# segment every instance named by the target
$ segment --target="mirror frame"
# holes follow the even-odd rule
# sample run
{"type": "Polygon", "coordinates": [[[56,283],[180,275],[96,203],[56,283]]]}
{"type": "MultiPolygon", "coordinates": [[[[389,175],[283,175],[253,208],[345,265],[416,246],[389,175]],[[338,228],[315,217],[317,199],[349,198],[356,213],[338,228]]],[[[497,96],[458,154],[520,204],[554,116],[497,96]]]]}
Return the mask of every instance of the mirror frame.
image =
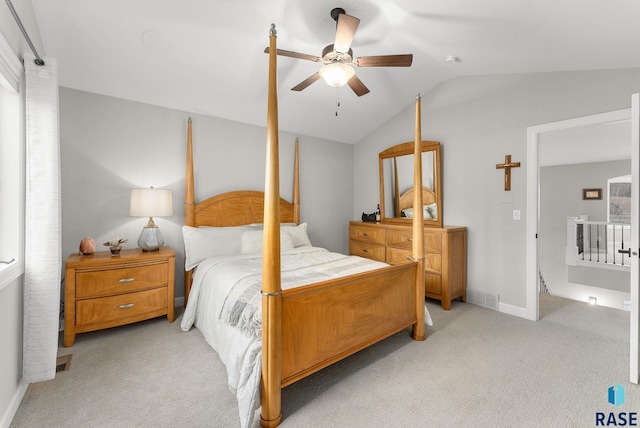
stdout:
{"type": "MultiPolygon", "coordinates": [[[[423,224],[427,227],[443,227],[442,185],[441,187],[441,151],[439,142],[431,141],[421,141],[421,152],[433,152],[433,169],[434,173],[433,182],[433,189],[437,206],[437,219],[425,219],[423,224]]],[[[388,218],[384,218],[385,209],[383,160],[400,156],[410,155],[414,155],[414,142],[412,141],[393,146],[379,153],[380,203],[381,222],[395,224],[411,224],[412,219],[400,217],[388,218]]]]}

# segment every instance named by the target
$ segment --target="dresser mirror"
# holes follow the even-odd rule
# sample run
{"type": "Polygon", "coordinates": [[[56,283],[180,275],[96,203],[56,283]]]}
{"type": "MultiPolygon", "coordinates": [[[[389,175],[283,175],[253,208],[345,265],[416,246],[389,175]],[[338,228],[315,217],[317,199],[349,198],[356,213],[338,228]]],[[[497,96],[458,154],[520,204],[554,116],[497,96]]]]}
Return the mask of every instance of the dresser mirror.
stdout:
{"type": "MultiPolygon", "coordinates": [[[[385,223],[396,223],[400,224],[411,223],[413,215],[414,146],[414,142],[406,142],[387,149],[379,153],[380,189],[380,205],[381,221],[385,223]]],[[[443,227],[441,176],[440,143],[431,141],[421,141],[422,162],[423,208],[424,226],[443,227]]]]}

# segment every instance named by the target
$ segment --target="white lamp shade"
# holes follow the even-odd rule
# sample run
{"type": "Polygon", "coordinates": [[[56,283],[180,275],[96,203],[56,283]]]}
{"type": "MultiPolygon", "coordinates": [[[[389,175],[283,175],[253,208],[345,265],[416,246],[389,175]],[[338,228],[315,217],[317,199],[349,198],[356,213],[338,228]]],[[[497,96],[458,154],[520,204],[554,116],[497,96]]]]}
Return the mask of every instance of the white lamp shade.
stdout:
{"type": "Polygon", "coordinates": [[[172,192],[168,190],[150,188],[146,189],[132,189],[130,201],[130,216],[150,217],[169,216],[173,215],[172,206],[172,192]]]}
{"type": "Polygon", "coordinates": [[[349,65],[342,63],[331,63],[322,67],[319,71],[320,76],[324,79],[326,83],[333,87],[341,87],[345,85],[355,74],[355,70],[349,65]]]}

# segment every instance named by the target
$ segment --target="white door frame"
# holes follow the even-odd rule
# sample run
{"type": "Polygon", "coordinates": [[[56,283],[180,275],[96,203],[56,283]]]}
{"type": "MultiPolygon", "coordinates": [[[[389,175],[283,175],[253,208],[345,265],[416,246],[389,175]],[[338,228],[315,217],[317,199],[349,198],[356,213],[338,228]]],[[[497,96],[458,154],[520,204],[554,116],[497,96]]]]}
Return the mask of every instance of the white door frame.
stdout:
{"type": "Polygon", "coordinates": [[[640,184],[640,93],[632,94],[631,143],[632,150],[631,154],[632,160],[631,164],[632,184],[632,198],[631,219],[632,225],[631,252],[631,281],[630,297],[631,303],[630,326],[630,382],[638,384],[640,380],[640,362],[639,358],[640,338],[640,278],[638,252],[640,252],[640,227],[634,227],[640,224],[640,184]]]}
{"type": "Polygon", "coordinates": [[[526,318],[535,321],[539,320],[539,310],[538,243],[537,236],[539,225],[539,141],[540,135],[549,132],[568,129],[576,127],[597,124],[602,124],[631,119],[631,109],[625,109],[599,114],[533,126],[527,128],[527,183],[526,236],[526,318]]]}

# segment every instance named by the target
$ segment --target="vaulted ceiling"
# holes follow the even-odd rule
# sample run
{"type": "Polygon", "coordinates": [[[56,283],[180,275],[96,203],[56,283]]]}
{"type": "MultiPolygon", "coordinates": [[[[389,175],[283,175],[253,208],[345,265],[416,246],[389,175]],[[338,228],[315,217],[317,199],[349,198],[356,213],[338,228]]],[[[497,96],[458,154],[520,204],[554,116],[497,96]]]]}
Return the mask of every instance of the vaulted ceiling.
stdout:
{"type": "Polygon", "coordinates": [[[267,56],[263,52],[268,43],[269,24],[276,23],[278,48],[318,56],[335,38],[336,24],[329,12],[337,6],[361,20],[352,45],[355,57],[362,56],[413,53],[413,65],[409,68],[385,67],[356,67],[357,75],[371,92],[359,98],[346,86],[336,90],[320,80],[299,93],[289,90],[319,69],[319,63],[286,57],[278,57],[279,83],[279,124],[281,130],[354,144],[412,103],[417,92],[425,94],[440,83],[456,76],[623,68],[640,67],[640,2],[633,0],[517,0],[312,0],[134,0],[32,0],[46,54],[58,58],[61,86],[262,126],[266,123],[267,56]],[[446,63],[446,56],[459,56],[461,63],[446,63]]]}

